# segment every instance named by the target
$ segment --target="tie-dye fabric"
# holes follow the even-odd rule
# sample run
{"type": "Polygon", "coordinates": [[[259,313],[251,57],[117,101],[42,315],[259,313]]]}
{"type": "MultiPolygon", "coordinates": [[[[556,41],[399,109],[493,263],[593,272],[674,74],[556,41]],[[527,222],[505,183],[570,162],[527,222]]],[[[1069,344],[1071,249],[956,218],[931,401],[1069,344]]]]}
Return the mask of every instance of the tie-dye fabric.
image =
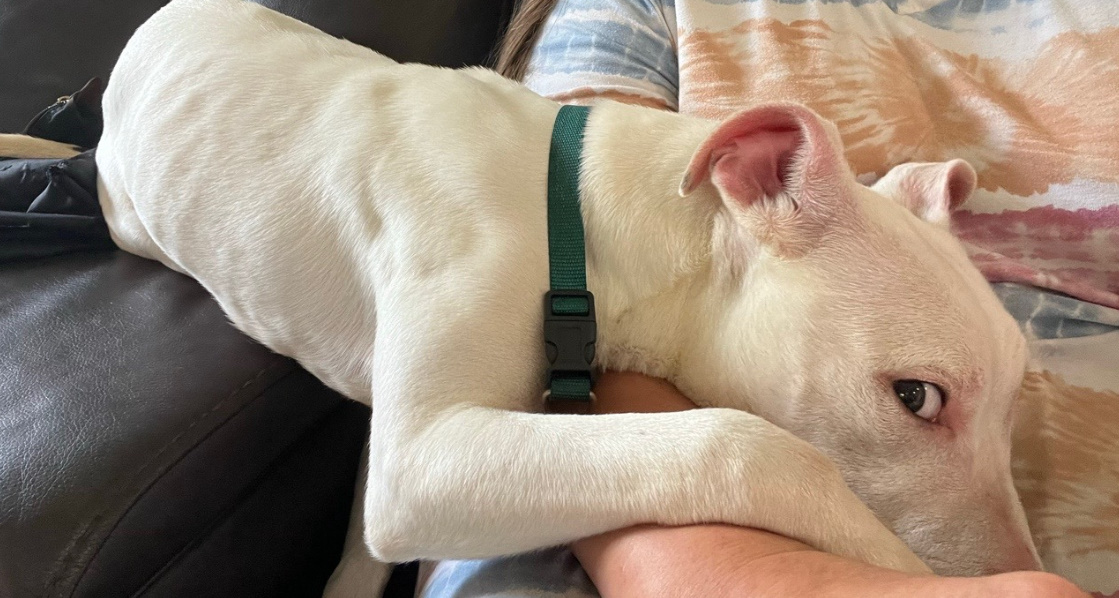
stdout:
{"type": "Polygon", "coordinates": [[[957,234],[974,246],[973,257],[991,281],[1020,282],[1058,291],[1092,302],[1119,308],[1119,128],[1119,5],[1109,0],[833,0],[563,0],[548,23],[526,83],[543,94],[562,100],[625,96],[701,116],[721,118],[751,103],[779,100],[802,101],[839,125],[850,163],[858,174],[874,178],[901,162],[965,158],[978,169],[980,188],[954,221],[957,234]]]}
{"type": "MultiPolygon", "coordinates": [[[[525,83],[558,101],[584,103],[603,96],[718,119],[752,103],[782,100],[802,101],[839,125],[853,169],[868,182],[898,163],[965,158],[978,169],[980,188],[954,217],[953,227],[1031,341],[1033,359],[1021,394],[1023,403],[1015,433],[1014,476],[1045,566],[1102,597],[1119,598],[1119,3],[1112,0],[560,0],[543,31],[525,83]]],[[[437,563],[422,594],[427,598],[498,596],[587,598],[598,596],[567,550],[557,549],[504,559],[437,563]]]]}

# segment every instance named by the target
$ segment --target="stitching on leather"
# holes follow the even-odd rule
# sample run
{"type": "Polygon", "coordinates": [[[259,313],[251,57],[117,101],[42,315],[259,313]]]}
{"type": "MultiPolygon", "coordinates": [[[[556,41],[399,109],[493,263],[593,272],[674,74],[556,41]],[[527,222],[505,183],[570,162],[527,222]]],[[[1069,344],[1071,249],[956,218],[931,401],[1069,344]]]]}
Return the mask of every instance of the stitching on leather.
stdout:
{"type": "MultiPolygon", "coordinates": [[[[143,484],[132,500],[120,514],[95,547],[81,563],[73,563],[66,567],[64,563],[77,546],[90,534],[107,515],[111,505],[107,505],[92,517],[87,522],[72,538],[60,555],[58,565],[63,568],[51,575],[47,588],[49,592],[64,583],[65,579],[73,577],[74,581],[66,595],[72,597],[91,564],[115,529],[141,498],[150,490],[152,486],[221,426],[217,427],[199,439],[197,443],[171,463],[160,473],[143,484]]],[[[289,363],[287,359],[277,358],[261,369],[209,409],[195,417],[182,431],[167,442],[151,457],[136,469],[130,480],[138,479],[164,453],[201,422],[206,420],[266,374],[281,365],[289,363]]],[[[224,418],[226,422],[257,401],[274,383],[263,389],[255,397],[224,418]]],[[[132,484],[123,484],[126,491],[132,484]]]]}
{"type": "Polygon", "coordinates": [[[282,464],[287,463],[295,448],[301,445],[305,439],[317,433],[326,425],[327,421],[348,405],[346,399],[333,409],[325,413],[287,446],[268,467],[249,484],[227,508],[219,512],[213,519],[195,538],[188,542],[130,596],[137,598],[171,571],[173,567],[193,552],[225,522],[240,509],[244,500],[257,492],[259,488],[282,464]]]}
{"type": "MultiPolygon", "coordinates": [[[[141,472],[154,462],[169,448],[193,429],[196,425],[209,417],[224,406],[228,402],[260,379],[264,374],[273,369],[282,361],[277,360],[262,369],[223,399],[217,403],[207,411],[196,417],[189,425],[157,451],[154,455],[137,469],[141,472]]],[[[258,399],[259,395],[229,416],[231,417],[258,399]]]]}

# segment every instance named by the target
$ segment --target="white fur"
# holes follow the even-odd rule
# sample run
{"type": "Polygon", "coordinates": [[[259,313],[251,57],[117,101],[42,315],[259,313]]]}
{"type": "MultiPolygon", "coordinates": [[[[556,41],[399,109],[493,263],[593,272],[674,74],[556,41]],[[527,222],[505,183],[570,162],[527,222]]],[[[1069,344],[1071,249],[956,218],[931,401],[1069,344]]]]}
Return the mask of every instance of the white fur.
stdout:
{"type": "Polygon", "coordinates": [[[640,523],[681,524],[716,521],[771,529],[836,553],[908,572],[928,569],[886,526],[891,526],[940,571],[973,572],[1004,568],[1000,554],[1029,542],[1009,477],[1009,408],[1024,362],[1021,335],[950,235],[841,172],[834,185],[849,204],[802,258],[784,258],[753,234],[758,212],[728,204],[709,183],[684,200],[676,194],[691,156],[718,124],[648,109],[603,102],[589,116],[581,181],[590,288],[598,298],[600,366],[634,369],[669,378],[706,409],[683,413],[588,416],[539,414],[543,365],[539,303],[548,283],[544,196],[549,138],[558,106],[491,72],[402,65],[259,6],[230,0],[174,0],[138,30],[116,65],[104,102],[105,130],[98,152],[100,198],[117,244],[197,279],[214,295],[236,326],[276,351],[295,358],[327,384],[374,408],[362,518],[355,517],[343,565],[331,582],[332,595],[369,595],[380,570],[364,560],[365,547],[380,561],[486,557],[534,549],[640,523]],[[903,409],[881,380],[884,375],[933,377],[952,391],[953,427],[928,425],[903,409]],[[881,523],[847,484],[877,511],[881,523]]]}

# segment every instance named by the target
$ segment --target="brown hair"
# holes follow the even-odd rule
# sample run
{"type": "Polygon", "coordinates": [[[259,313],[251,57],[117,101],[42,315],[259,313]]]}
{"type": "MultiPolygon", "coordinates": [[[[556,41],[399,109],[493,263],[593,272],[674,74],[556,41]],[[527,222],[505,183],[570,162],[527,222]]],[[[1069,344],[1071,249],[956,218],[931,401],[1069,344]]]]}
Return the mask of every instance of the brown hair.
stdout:
{"type": "Polygon", "coordinates": [[[518,0],[515,10],[498,50],[495,68],[501,75],[520,82],[524,77],[533,51],[540,34],[543,24],[555,7],[559,0],[518,0]]]}

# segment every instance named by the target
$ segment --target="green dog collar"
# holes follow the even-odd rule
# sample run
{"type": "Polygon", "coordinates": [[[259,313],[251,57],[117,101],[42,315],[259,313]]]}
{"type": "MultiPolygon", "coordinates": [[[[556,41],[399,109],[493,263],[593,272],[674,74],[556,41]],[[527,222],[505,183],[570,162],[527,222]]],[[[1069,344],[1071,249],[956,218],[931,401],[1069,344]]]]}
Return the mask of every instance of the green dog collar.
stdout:
{"type": "Polygon", "coordinates": [[[548,360],[546,402],[551,406],[561,403],[580,403],[587,406],[593,399],[592,388],[594,380],[593,362],[595,353],[596,327],[593,295],[587,290],[584,228],[580,209],[579,184],[584,130],[590,108],[579,106],[562,106],[556,118],[552,134],[549,159],[547,199],[550,290],[544,297],[544,331],[546,354],[548,360]]]}

